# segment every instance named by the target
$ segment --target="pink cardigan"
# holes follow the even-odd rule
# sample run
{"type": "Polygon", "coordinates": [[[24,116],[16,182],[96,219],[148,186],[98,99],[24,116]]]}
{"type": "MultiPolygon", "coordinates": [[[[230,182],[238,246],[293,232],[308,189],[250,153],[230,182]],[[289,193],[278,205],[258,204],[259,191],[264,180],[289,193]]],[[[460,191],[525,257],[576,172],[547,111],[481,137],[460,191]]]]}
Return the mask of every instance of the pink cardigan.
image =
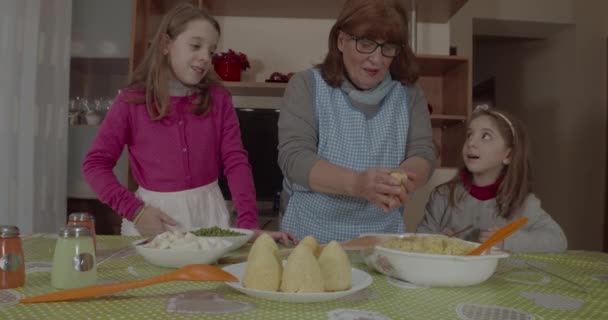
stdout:
{"type": "Polygon", "coordinates": [[[121,185],[114,174],[113,169],[123,150],[124,146],[128,147],[130,168],[133,176],[140,186],[148,190],[159,192],[175,192],[204,186],[218,179],[220,170],[224,171],[238,215],[236,223],[238,227],[252,229],[258,228],[256,198],[251,169],[246,152],[242,144],[239,123],[229,94],[223,87],[212,87],[210,91],[213,107],[207,115],[201,116],[189,112],[193,106],[192,101],[198,96],[170,97],[170,114],[161,120],[151,120],[144,104],[136,104],[129,101],[136,97],[142,97],[144,93],[124,90],[115,100],[105,119],[100,127],[83,163],[83,173],[88,183],[101,200],[127,219],[132,220],[135,213],[144,203],[131,192],[121,185]]]}

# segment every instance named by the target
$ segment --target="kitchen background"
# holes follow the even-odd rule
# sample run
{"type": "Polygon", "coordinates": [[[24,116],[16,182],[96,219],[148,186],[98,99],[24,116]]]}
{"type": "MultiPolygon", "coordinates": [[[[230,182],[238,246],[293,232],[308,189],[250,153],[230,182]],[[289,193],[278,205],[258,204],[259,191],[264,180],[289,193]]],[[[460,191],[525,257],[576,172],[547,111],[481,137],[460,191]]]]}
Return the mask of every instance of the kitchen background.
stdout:
{"type": "MultiPolygon", "coordinates": [[[[608,23],[604,16],[608,8],[608,2],[601,0],[578,1],[572,0],[470,0],[446,23],[417,23],[417,53],[448,55],[451,47],[455,47],[458,55],[473,58],[473,85],[484,83],[492,102],[524,119],[530,129],[533,146],[534,186],[545,207],[565,229],[572,249],[601,249],[605,242],[606,192],[606,74],[608,23]]],[[[71,198],[74,210],[84,207],[90,197],[79,179],[79,160],[95,130],[95,126],[82,126],[88,111],[102,111],[128,77],[132,11],[130,2],[117,0],[104,1],[103,6],[92,0],[0,1],[0,54],[4,57],[0,65],[0,147],[3,151],[0,161],[0,210],[3,223],[18,224],[26,231],[55,231],[65,220],[68,205],[65,199],[71,198]],[[85,116],[70,120],[68,116],[78,110],[85,116]]],[[[296,72],[320,61],[326,49],[327,34],[334,20],[258,17],[219,17],[222,30],[221,50],[232,49],[247,53],[253,66],[243,74],[243,81],[264,81],[273,72],[296,72]]],[[[235,105],[240,108],[280,108],[281,98],[234,96],[235,105]]],[[[116,171],[126,180],[124,160],[116,171]]]]}

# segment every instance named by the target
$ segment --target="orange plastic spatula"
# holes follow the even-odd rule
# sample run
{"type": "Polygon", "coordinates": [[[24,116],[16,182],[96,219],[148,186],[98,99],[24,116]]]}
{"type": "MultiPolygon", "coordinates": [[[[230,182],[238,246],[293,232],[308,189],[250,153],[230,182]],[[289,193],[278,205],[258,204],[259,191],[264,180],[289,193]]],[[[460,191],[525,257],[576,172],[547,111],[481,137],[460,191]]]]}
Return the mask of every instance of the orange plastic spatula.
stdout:
{"type": "Polygon", "coordinates": [[[491,236],[479,246],[471,251],[467,255],[471,256],[475,255],[479,255],[485,251],[490,248],[495,244],[501,241],[509,236],[516,231],[521,227],[528,222],[528,218],[524,217],[517,219],[499,229],[491,236]]]}
{"type": "Polygon", "coordinates": [[[39,296],[22,299],[18,302],[25,303],[51,302],[60,301],[66,301],[87,298],[114,293],[130,289],[172,281],[212,281],[235,282],[239,280],[231,274],[220,269],[206,264],[195,264],[182,267],[175,271],[155,277],[147,279],[127,282],[93,286],[81,288],[65,290],[39,296]]]}

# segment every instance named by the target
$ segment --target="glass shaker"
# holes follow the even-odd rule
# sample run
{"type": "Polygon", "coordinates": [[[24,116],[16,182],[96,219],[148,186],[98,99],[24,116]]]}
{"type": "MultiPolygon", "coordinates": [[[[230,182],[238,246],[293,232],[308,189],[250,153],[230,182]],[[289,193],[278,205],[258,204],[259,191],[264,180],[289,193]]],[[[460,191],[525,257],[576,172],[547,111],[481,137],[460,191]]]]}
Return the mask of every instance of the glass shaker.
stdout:
{"type": "Polygon", "coordinates": [[[25,281],[25,267],[24,256],[18,227],[9,225],[0,225],[0,289],[14,288],[23,286],[25,281]]]}
{"type": "Polygon", "coordinates": [[[94,248],[96,248],[96,240],[95,221],[94,216],[88,213],[73,213],[69,215],[68,222],[68,226],[82,226],[86,227],[90,230],[93,241],[94,248]]]}
{"type": "Polygon", "coordinates": [[[62,289],[77,288],[95,285],[97,280],[97,273],[94,248],[90,230],[86,227],[80,226],[67,226],[60,230],[55,249],[53,260],[53,266],[51,274],[51,285],[56,288],[62,289]]]}

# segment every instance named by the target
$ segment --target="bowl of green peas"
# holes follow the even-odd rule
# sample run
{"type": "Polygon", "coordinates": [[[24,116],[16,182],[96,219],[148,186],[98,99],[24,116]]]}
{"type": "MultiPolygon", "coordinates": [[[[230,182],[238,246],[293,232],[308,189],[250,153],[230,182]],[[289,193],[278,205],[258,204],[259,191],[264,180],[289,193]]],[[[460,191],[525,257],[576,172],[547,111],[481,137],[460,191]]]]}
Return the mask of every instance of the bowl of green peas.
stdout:
{"type": "Polygon", "coordinates": [[[195,229],[197,230],[189,231],[193,234],[198,237],[217,239],[218,241],[222,241],[219,239],[227,240],[232,243],[229,250],[230,251],[236,250],[242,246],[254,236],[254,232],[253,230],[237,228],[222,228],[215,226],[214,227],[195,229]]]}

